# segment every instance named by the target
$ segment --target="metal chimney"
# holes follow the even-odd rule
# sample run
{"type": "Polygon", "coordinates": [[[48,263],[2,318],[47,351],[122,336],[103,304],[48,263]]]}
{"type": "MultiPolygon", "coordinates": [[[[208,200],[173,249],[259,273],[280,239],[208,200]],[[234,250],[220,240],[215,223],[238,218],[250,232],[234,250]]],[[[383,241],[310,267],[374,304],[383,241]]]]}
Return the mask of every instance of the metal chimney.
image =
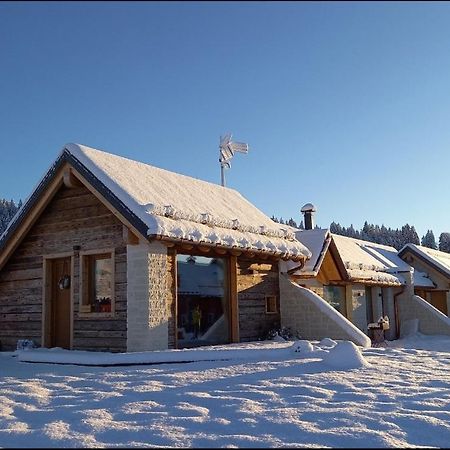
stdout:
{"type": "Polygon", "coordinates": [[[306,203],[301,209],[302,214],[303,212],[304,218],[304,224],[305,230],[309,230],[314,228],[314,219],[313,221],[314,212],[316,212],[316,209],[314,205],[310,203],[306,203]]]}

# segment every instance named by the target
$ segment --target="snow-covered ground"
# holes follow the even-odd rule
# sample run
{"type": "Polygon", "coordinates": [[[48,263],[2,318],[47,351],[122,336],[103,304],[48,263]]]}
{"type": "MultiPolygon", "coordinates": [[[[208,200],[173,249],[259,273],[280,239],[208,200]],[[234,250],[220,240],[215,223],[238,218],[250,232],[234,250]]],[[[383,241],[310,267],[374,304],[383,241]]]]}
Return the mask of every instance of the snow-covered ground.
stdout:
{"type": "MultiPolygon", "coordinates": [[[[18,360],[34,357],[61,363],[68,362],[68,352],[58,350],[0,353],[0,447],[258,447],[449,447],[450,440],[450,337],[428,337],[417,335],[408,339],[388,343],[388,347],[360,350],[348,342],[262,342],[180,352],[151,352],[134,355],[135,361],[120,360],[128,356],[97,354],[97,363],[120,364],[125,362],[148,363],[144,365],[100,367],[65,364],[29,363],[18,360]],[[180,363],[187,356],[194,362],[180,363]]],[[[73,362],[83,362],[83,352],[69,352],[73,362]]]]}

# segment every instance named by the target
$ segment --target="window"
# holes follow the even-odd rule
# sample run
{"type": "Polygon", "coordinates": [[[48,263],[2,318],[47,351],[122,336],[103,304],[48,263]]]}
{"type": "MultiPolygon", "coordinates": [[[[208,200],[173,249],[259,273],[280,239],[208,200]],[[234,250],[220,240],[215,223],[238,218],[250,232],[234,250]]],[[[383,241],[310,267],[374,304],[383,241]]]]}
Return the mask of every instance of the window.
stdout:
{"type": "Polygon", "coordinates": [[[186,348],[207,345],[213,345],[226,344],[230,342],[230,302],[227,287],[228,279],[226,265],[227,260],[223,258],[213,258],[202,256],[195,256],[183,254],[177,254],[177,273],[178,277],[177,288],[177,325],[179,333],[177,343],[177,348],[186,348]]]}
{"type": "Polygon", "coordinates": [[[114,312],[114,256],[113,251],[94,253],[85,253],[80,255],[81,259],[81,292],[80,313],[110,313],[114,312]]]}
{"type": "Polygon", "coordinates": [[[266,305],[266,313],[269,314],[274,314],[278,312],[277,307],[277,305],[276,296],[267,296],[265,297],[266,305]]]}
{"type": "Polygon", "coordinates": [[[323,289],[323,298],[333,307],[343,315],[347,318],[346,307],[346,290],[345,286],[331,285],[325,285],[323,289]]]}

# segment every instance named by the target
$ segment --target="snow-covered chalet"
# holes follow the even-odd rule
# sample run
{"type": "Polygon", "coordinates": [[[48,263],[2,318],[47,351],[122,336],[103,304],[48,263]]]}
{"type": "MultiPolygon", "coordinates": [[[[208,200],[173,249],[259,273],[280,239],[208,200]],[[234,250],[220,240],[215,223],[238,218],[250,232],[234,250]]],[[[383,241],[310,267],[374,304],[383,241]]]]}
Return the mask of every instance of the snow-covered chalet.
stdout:
{"type": "Polygon", "coordinates": [[[302,266],[312,253],[295,238],[291,230],[273,221],[234,190],[77,144],[67,143],[0,238],[0,344],[2,350],[13,350],[20,339],[32,339],[38,346],[85,350],[138,351],[178,348],[256,340],[266,337],[269,331],[282,326],[283,301],[292,299],[292,284],[282,272],[287,260],[302,266]]]}
{"type": "MultiPolygon", "coordinates": [[[[315,210],[314,205],[308,204],[303,207],[306,230],[296,230],[296,238],[312,252],[312,256],[299,268],[296,263],[288,262],[288,271],[290,278],[298,284],[307,288],[322,298],[361,331],[370,335],[369,325],[377,322],[380,317],[389,317],[389,328],[383,332],[386,339],[396,339],[411,331],[413,322],[417,330],[425,334],[450,334],[450,321],[447,317],[447,298],[449,298],[450,276],[450,256],[445,253],[409,244],[399,252],[393,247],[330,233],[329,229],[321,229],[313,226],[312,216],[315,210]]],[[[316,328],[310,332],[317,335],[316,328]]]]}
{"type": "Polygon", "coordinates": [[[430,282],[429,286],[415,286],[415,293],[424,299],[448,317],[450,313],[450,254],[445,252],[414,244],[406,244],[399,252],[399,256],[416,270],[425,273],[430,282]]]}

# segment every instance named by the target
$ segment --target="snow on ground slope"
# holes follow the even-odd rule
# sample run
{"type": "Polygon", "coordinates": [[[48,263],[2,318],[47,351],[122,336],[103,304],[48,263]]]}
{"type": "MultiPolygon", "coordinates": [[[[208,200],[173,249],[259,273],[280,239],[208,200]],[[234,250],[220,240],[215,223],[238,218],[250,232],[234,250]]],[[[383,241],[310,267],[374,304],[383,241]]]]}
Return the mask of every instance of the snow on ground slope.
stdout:
{"type": "Polygon", "coordinates": [[[91,367],[21,362],[10,353],[0,353],[0,447],[243,447],[447,447],[450,441],[450,338],[424,338],[420,336],[398,342],[385,348],[371,348],[360,351],[352,346],[327,340],[311,345],[304,341],[289,344],[281,342],[242,344],[235,348],[246,351],[292,347],[290,357],[272,359],[269,352],[260,360],[255,358],[163,364],[145,366],[91,367]],[[410,348],[412,340],[421,341],[423,349],[410,348]]]}

